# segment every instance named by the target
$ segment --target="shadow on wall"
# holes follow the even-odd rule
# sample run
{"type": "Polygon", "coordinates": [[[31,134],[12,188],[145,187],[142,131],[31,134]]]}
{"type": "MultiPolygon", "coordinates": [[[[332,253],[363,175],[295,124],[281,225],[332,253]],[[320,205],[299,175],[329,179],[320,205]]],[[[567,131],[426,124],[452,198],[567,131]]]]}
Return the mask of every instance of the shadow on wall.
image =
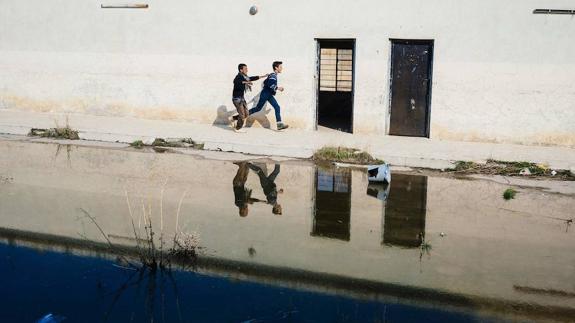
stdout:
{"type": "MultiPolygon", "coordinates": [[[[270,121],[267,115],[272,109],[269,106],[267,102],[266,102],[261,110],[257,112],[252,115],[250,115],[246,121],[246,127],[252,127],[252,126],[256,120],[263,128],[270,129],[271,125],[270,121]]],[[[260,92],[250,100],[247,104],[250,109],[255,107],[259,101],[261,93],[260,92]]]]}
{"type": "MultiPolygon", "coordinates": [[[[268,107],[268,103],[266,103],[261,110],[249,116],[246,122],[245,127],[251,127],[256,121],[264,128],[270,129],[271,123],[267,115],[272,109],[268,107]]],[[[213,123],[214,126],[221,125],[230,125],[232,121],[232,117],[238,114],[234,107],[233,110],[228,110],[227,106],[221,104],[217,109],[216,114],[216,118],[213,123]]],[[[247,103],[249,109],[254,108],[258,102],[260,97],[260,92],[249,101],[247,103]]]]}
{"type": "Polygon", "coordinates": [[[236,110],[230,111],[228,111],[226,106],[224,105],[220,105],[217,109],[216,114],[216,118],[213,123],[213,125],[229,125],[231,122],[231,117],[236,114],[236,110]]]}

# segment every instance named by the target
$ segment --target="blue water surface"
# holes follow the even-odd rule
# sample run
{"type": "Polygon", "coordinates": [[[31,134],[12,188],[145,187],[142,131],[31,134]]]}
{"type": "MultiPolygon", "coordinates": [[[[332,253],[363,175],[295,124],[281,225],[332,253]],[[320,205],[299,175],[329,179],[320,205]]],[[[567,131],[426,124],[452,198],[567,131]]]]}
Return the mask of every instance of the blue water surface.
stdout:
{"type": "Polygon", "coordinates": [[[471,315],[432,308],[400,304],[358,300],[351,297],[338,296],[209,276],[187,271],[155,272],[141,272],[118,267],[113,261],[92,257],[83,257],[57,252],[40,252],[33,249],[0,244],[0,272],[2,285],[1,322],[36,322],[49,313],[66,319],[62,322],[152,322],[201,322],[453,322],[471,322],[486,321],[471,315]]]}

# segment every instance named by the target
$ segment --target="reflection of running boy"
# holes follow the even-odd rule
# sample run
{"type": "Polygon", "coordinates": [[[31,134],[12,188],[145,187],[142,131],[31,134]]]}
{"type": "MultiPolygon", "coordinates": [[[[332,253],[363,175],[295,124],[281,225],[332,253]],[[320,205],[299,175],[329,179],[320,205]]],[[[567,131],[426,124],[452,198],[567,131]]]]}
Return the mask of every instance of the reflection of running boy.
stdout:
{"type": "Polygon", "coordinates": [[[268,76],[263,85],[264,86],[262,92],[261,92],[259,101],[255,107],[249,110],[249,116],[261,110],[266,102],[270,102],[275,111],[275,115],[277,124],[277,129],[280,130],[286,129],[290,126],[283,123],[281,118],[280,109],[279,105],[274,97],[277,91],[283,92],[284,88],[277,86],[277,77],[279,73],[282,73],[283,67],[281,61],[275,61],[272,65],[274,72],[268,76]]]}
{"type": "Polygon", "coordinates": [[[251,197],[252,190],[245,187],[246,180],[249,174],[249,163],[245,162],[234,163],[239,167],[236,175],[233,180],[233,189],[235,197],[235,204],[239,209],[239,215],[242,217],[246,217],[249,211],[248,208],[248,204],[253,204],[253,202],[260,201],[251,197]]]}
{"type": "Polygon", "coordinates": [[[267,203],[272,205],[272,214],[282,215],[282,209],[281,205],[277,201],[277,197],[278,193],[276,184],[274,182],[280,171],[280,165],[275,163],[274,169],[268,177],[261,168],[252,164],[250,164],[247,166],[257,173],[259,177],[261,185],[267,200],[267,203]]]}

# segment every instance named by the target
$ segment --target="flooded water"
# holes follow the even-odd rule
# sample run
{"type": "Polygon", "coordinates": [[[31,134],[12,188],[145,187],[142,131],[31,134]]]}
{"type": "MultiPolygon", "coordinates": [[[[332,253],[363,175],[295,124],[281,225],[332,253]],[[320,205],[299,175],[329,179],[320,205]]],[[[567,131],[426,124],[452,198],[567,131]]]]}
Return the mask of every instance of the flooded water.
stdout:
{"type": "Polygon", "coordinates": [[[183,154],[71,146],[0,140],[0,274],[4,296],[0,304],[3,322],[34,322],[48,314],[68,322],[457,322],[572,321],[575,316],[575,234],[570,222],[574,217],[575,197],[521,186],[515,199],[506,202],[501,196],[507,186],[488,180],[457,179],[448,176],[393,172],[391,185],[369,185],[365,171],[346,168],[320,168],[304,162],[274,162],[267,160],[216,160],[183,154]],[[142,238],[152,227],[156,249],[163,245],[166,250],[182,237],[194,246],[197,256],[173,264],[172,269],[142,270],[133,266],[143,242],[142,238]]]}

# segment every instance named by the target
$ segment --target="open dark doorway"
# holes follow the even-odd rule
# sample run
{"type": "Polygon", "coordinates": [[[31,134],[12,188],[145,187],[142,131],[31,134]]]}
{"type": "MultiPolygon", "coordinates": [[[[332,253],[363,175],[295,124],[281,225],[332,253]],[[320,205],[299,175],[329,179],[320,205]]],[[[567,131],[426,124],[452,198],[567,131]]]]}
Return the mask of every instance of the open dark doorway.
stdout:
{"type": "Polygon", "coordinates": [[[354,80],[355,40],[351,39],[318,39],[318,60],[319,78],[317,110],[317,125],[329,128],[351,133],[353,132],[353,106],[354,80]]]}

